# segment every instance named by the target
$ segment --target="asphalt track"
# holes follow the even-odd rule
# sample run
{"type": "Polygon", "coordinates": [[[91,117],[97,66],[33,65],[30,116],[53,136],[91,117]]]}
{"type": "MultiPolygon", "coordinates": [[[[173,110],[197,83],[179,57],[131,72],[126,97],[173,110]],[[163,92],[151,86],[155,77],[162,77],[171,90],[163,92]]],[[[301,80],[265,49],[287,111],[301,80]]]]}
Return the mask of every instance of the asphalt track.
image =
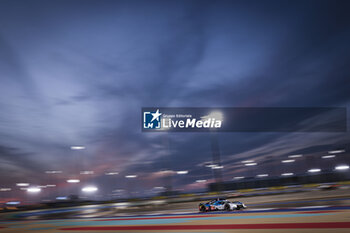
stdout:
{"type": "Polygon", "coordinates": [[[255,204],[251,203],[252,207],[244,210],[229,212],[217,212],[199,213],[195,210],[191,209],[163,210],[138,213],[112,213],[109,208],[101,208],[101,206],[90,206],[72,209],[75,211],[64,211],[55,219],[44,219],[49,215],[58,210],[33,211],[20,213],[21,215],[15,214],[13,220],[4,220],[0,222],[0,233],[15,232],[40,232],[44,233],[51,232],[79,233],[86,232],[169,232],[177,233],[198,232],[222,233],[227,232],[328,232],[350,232],[350,194],[346,191],[317,192],[305,194],[305,200],[298,197],[294,200],[283,195],[276,197],[271,196],[258,198],[255,204]]]}

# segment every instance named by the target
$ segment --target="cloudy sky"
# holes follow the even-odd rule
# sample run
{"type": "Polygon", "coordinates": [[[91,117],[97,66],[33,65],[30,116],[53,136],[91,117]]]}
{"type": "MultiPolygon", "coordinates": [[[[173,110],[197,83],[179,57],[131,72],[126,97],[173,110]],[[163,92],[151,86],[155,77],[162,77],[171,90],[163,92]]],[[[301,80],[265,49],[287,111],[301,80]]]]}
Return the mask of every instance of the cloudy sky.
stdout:
{"type": "MultiPolygon", "coordinates": [[[[96,174],[80,176],[84,182],[98,184],[104,196],[113,190],[130,188],[138,192],[169,184],[167,176],[171,175],[174,188],[187,191],[203,189],[206,184],[194,182],[199,179],[213,180],[213,173],[203,165],[212,160],[211,137],[208,133],[141,133],[140,107],[162,106],[167,107],[348,107],[350,98],[350,25],[349,4],[344,1],[108,1],[4,1],[0,1],[0,187],[12,187],[17,182],[36,184],[55,183],[68,194],[71,188],[64,183],[66,179],[76,177],[81,170],[93,170],[96,174]],[[85,145],[86,151],[70,151],[70,145],[85,145]],[[138,174],[138,178],[129,182],[123,177],[128,174],[138,174]],[[62,170],[63,174],[45,175],[45,170],[62,170]],[[172,171],[189,170],[189,174],[182,176],[174,175],[172,171]],[[119,171],[119,176],[105,177],[104,172],[119,171]]],[[[223,165],[223,178],[229,180],[236,176],[255,176],[257,171],[238,164],[245,159],[254,159],[260,163],[258,171],[264,173],[274,172],[271,167],[289,154],[298,153],[319,156],[329,150],[348,147],[349,133],[217,133],[223,165]]],[[[299,172],[308,167],[298,166],[299,172]]]]}

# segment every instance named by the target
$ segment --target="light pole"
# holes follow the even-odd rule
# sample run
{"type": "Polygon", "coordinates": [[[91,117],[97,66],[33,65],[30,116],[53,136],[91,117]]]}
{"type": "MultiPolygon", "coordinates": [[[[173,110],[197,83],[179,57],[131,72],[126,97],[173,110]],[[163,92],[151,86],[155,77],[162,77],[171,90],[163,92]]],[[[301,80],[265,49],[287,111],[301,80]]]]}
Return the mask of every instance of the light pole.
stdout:
{"type": "MultiPolygon", "coordinates": [[[[28,187],[26,190],[26,192],[32,195],[38,194],[41,192],[41,188],[34,186],[32,187],[28,187]]],[[[34,198],[34,200],[39,201],[40,199],[40,197],[41,196],[37,195],[37,199],[34,198]]]]}
{"type": "MultiPolygon", "coordinates": [[[[76,178],[79,177],[79,173],[80,169],[78,168],[81,167],[77,164],[79,164],[79,155],[77,152],[74,156],[75,160],[74,165],[75,163],[75,168],[72,170],[74,170],[73,174],[75,174],[73,178],[67,180],[68,183],[80,183],[80,179],[76,178]]],[[[81,145],[73,145],[69,148],[73,151],[81,151],[86,149],[86,147],[81,145]]],[[[76,199],[77,198],[79,197],[78,192],[79,194],[79,189],[78,187],[74,187],[73,190],[73,194],[72,195],[74,199],[76,194],[76,199]],[[75,191],[76,193],[75,195],[74,193],[75,191]]]]}
{"type": "MultiPolygon", "coordinates": [[[[91,195],[97,192],[98,190],[99,189],[95,186],[91,185],[87,186],[86,186],[81,189],[82,192],[85,193],[89,195],[91,195]]],[[[96,199],[96,196],[95,197],[96,199]]]]}
{"type": "MultiPolygon", "coordinates": [[[[215,129],[210,129],[211,144],[212,154],[212,164],[214,164],[218,166],[222,166],[221,161],[221,157],[219,144],[217,135],[215,129]]],[[[216,184],[217,182],[217,187],[219,192],[223,190],[222,189],[221,185],[223,176],[222,173],[222,169],[213,169],[213,173],[216,184]]],[[[209,114],[209,115],[201,117],[203,119],[213,119],[222,121],[224,120],[223,113],[219,111],[214,111],[210,113],[209,114]]]]}
{"type": "MultiPolygon", "coordinates": [[[[129,194],[130,198],[132,195],[132,193],[130,183],[131,182],[127,181],[127,187],[129,194]]],[[[126,175],[125,178],[129,179],[128,180],[137,178],[137,175],[133,174],[128,174],[130,175],[126,175]]]]}
{"type": "MultiPolygon", "coordinates": [[[[119,175],[119,172],[115,171],[108,171],[110,172],[106,172],[105,174],[107,177],[107,182],[111,184],[110,185],[111,190],[110,190],[112,194],[111,198],[113,198],[113,191],[116,187],[117,189],[117,179],[115,179],[115,176],[119,175]]],[[[108,191],[109,193],[109,190],[108,191]]]]}
{"type": "Polygon", "coordinates": [[[6,193],[11,191],[12,189],[7,187],[4,187],[0,188],[0,194],[1,192],[0,199],[6,199],[7,196],[6,193]]]}
{"type": "MultiPolygon", "coordinates": [[[[45,172],[47,179],[45,179],[46,181],[46,187],[51,188],[55,188],[53,189],[57,191],[55,192],[59,192],[61,190],[57,190],[56,185],[57,177],[56,175],[62,174],[62,171],[58,170],[49,170],[45,171],[45,172]]],[[[53,192],[51,191],[47,191],[51,194],[53,192]]],[[[55,193],[56,195],[59,193],[55,193]]]]}
{"type": "MultiPolygon", "coordinates": [[[[187,170],[179,170],[181,171],[176,171],[176,175],[181,175],[182,176],[187,174],[190,172],[187,170]]],[[[175,190],[176,190],[176,189],[175,188],[175,190]]]]}

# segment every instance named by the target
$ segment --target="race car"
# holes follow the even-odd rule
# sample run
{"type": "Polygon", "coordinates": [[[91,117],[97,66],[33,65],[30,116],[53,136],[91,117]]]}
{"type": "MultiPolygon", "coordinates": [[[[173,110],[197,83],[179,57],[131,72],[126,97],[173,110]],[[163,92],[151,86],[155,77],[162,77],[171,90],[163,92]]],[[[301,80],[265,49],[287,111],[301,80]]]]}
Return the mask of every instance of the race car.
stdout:
{"type": "Polygon", "coordinates": [[[221,199],[220,198],[213,200],[206,203],[200,203],[199,206],[199,211],[204,212],[211,211],[224,210],[229,211],[242,209],[246,208],[246,205],[241,202],[237,201],[231,202],[225,199],[221,199]]]}

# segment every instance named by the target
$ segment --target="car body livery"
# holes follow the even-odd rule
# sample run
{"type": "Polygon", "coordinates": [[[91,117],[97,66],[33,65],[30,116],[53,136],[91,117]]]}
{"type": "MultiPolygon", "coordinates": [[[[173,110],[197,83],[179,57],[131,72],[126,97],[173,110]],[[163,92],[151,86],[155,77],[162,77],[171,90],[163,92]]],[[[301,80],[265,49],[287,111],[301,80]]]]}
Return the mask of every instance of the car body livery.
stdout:
{"type": "Polygon", "coordinates": [[[225,199],[216,199],[206,203],[200,203],[199,206],[199,211],[204,212],[211,211],[224,210],[229,211],[242,209],[246,208],[245,204],[244,204],[241,202],[237,201],[231,202],[225,199]]]}

